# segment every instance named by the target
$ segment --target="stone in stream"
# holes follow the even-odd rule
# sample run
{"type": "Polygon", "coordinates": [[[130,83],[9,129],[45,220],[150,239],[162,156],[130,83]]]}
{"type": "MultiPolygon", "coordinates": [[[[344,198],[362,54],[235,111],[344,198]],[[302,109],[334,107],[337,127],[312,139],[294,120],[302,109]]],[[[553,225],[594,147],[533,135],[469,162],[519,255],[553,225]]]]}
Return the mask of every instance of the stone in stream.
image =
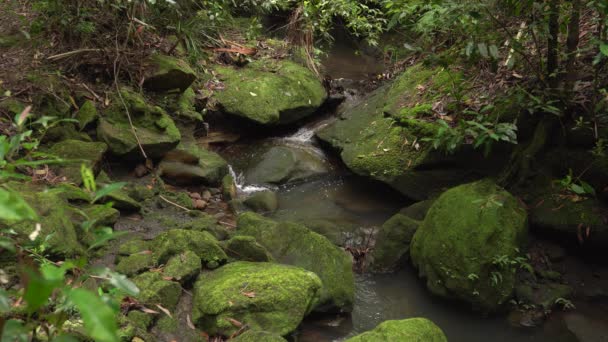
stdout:
{"type": "Polygon", "coordinates": [[[297,266],[316,273],[323,282],[320,298],[314,303],[313,309],[317,311],[351,311],[354,300],[354,280],[351,257],[345,251],[334,245],[326,238],[297,223],[287,222],[277,222],[263,217],[257,214],[249,212],[239,215],[236,235],[254,236],[257,242],[266,248],[272,255],[277,262],[297,266]]]}
{"type": "Polygon", "coordinates": [[[416,232],[412,241],[410,254],[413,264],[418,268],[420,276],[425,278],[428,289],[434,294],[467,302],[474,308],[486,312],[496,312],[512,295],[515,283],[515,271],[519,266],[515,260],[519,255],[527,236],[527,214],[515,197],[489,180],[482,180],[453,188],[442,194],[431,207],[422,224],[416,232]]]}
{"type": "Polygon", "coordinates": [[[224,177],[228,172],[228,165],[226,161],[216,153],[200,147],[193,143],[182,143],[174,150],[168,153],[165,156],[159,166],[159,172],[162,177],[170,180],[174,183],[183,185],[190,184],[196,184],[219,185],[224,177]]]}
{"type": "Polygon", "coordinates": [[[141,274],[132,279],[134,284],[139,288],[140,292],[137,298],[139,302],[150,307],[155,307],[156,304],[160,305],[170,311],[173,311],[178,302],[181,295],[181,285],[177,282],[164,279],[162,274],[158,272],[147,272],[142,274],[141,274]]]}
{"type": "Polygon", "coordinates": [[[314,113],[325,101],[327,94],[319,79],[308,69],[297,64],[286,60],[263,59],[252,62],[241,68],[236,68],[229,66],[219,66],[214,69],[226,88],[215,92],[214,98],[225,113],[265,125],[273,125],[291,123],[314,113]]]}
{"type": "Polygon", "coordinates": [[[140,143],[148,158],[160,158],[177,146],[181,138],[181,134],[170,116],[161,108],[148,103],[142,95],[124,86],[120,91],[122,98],[115,94],[110,107],[103,111],[97,129],[98,138],[109,146],[110,151],[115,155],[139,159],[143,157],[125,111],[125,104],[128,109],[140,143]]]}
{"type": "Polygon", "coordinates": [[[371,267],[374,271],[381,272],[394,270],[400,266],[405,264],[409,257],[410,243],[421,222],[413,219],[405,215],[398,213],[392,217],[381,226],[376,238],[376,242],[371,255],[372,256],[371,267]]]}
{"type": "Polygon", "coordinates": [[[154,91],[168,91],[177,89],[184,93],[196,79],[196,74],[187,62],[177,58],[159,54],[154,54],[146,62],[147,67],[146,72],[146,76],[143,84],[144,88],[154,91]]]}
{"type": "Polygon", "coordinates": [[[247,183],[252,184],[283,184],[296,181],[303,180],[310,177],[328,172],[328,165],[321,157],[311,152],[301,149],[284,146],[273,147],[261,156],[259,161],[251,168],[246,171],[245,176],[247,183]]]}
{"type": "Polygon", "coordinates": [[[95,174],[100,171],[101,162],[104,155],[108,148],[106,144],[102,142],[87,142],[76,140],[65,140],[55,144],[49,148],[48,153],[69,161],[66,163],[51,167],[59,176],[65,177],[68,181],[79,185],[82,183],[81,168],[81,163],[92,169],[95,174]]]}
{"type": "Polygon", "coordinates": [[[448,341],[444,333],[439,327],[429,320],[424,318],[409,318],[411,319],[385,321],[372,330],[348,339],[344,342],[373,342],[392,341],[415,342],[446,342],[448,341]]]}
{"type": "Polygon", "coordinates": [[[230,340],[233,342],[286,342],[288,341],[279,335],[263,331],[249,330],[245,332],[230,340]]]}
{"type": "Polygon", "coordinates": [[[258,263],[239,261],[224,266],[214,271],[202,273],[194,286],[194,299],[192,315],[193,323],[210,335],[218,335],[229,336],[238,331],[240,326],[248,326],[250,330],[263,331],[283,336],[295,330],[302,320],[311,310],[318,300],[322,284],[318,276],[313,273],[297,267],[270,263],[258,263]]]}
{"type": "MultiPolygon", "coordinates": [[[[338,119],[317,132],[317,137],[339,151],[342,160],[350,170],[359,175],[370,177],[388,184],[409,198],[416,200],[424,200],[450,187],[480,178],[485,174],[490,174],[499,170],[502,164],[491,158],[500,158],[499,154],[492,154],[485,160],[483,154],[470,148],[464,147],[455,154],[449,154],[434,148],[432,143],[424,140],[434,138],[441,126],[430,119],[432,105],[438,100],[434,94],[448,93],[452,86],[452,82],[443,68],[429,68],[420,64],[409,68],[393,82],[374,91],[357,104],[344,108],[338,119]],[[418,90],[421,84],[427,88],[423,93],[418,90]],[[427,108],[430,113],[425,113],[421,108],[427,108]]],[[[463,82],[461,74],[453,75],[455,82],[463,82]]]]}
{"type": "Polygon", "coordinates": [[[266,190],[253,193],[243,201],[244,205],[253,210],[257,212],[264,213],[271,213],[276,211],[278,207],[278,201],[276,193],[272,191],[266,190]]]}
{"type": "Polygon", "coordinates": [[[522,284],[516,286],[515,293],[517,299],[523,303],[532,304],[545,310],[549,310],[559,304],[555,302],[560,298],[565,299],[570,298],[573,292],[572,287],[564,284],[550,282],[548,283],[522,284]]]}

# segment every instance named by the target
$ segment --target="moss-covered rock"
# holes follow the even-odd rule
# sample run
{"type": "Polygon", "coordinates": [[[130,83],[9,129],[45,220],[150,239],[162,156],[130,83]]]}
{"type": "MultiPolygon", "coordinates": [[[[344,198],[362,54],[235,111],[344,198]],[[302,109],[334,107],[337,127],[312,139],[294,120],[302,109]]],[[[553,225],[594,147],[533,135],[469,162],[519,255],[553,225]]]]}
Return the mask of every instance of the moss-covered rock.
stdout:
{"type": "Polygon", "coordinates": [[[192,317],[195,324],[200,328],[210,334],[229,336],[240,329],[231,320],[235,320],[255,330],[265,331],[280,335],[285,335],[295,330],[302,320],[311,310],[318,298],[321,285],[321,280],[313,273],[297,267],[268,263],[255,263],[239,261],[222,267],[212,272],[201,274],[194,287],[194,300],[192,317]]]}
{"type": "Polygon", "coordinates": [[[167,110],[176,121],[186,124],[191,123],[201,123],[203,120],[203,115],[195,109],[196,99],[196,93],[192,88],[188,88],[182,93],[168,93],[162,94],[161,100],[164,108],[167,110]]]}
{"type": "Polygon", "coordinates": [[[429,290],[436,295],[457,299],[470,303],[474,308],[487,312],[495,311],[510,298],[514,287],[516,266],[512,263],[519,254],[527,235],[527,215],[516,198],[490,180],[484,180],[452,188],[442,194],[432,206],[423,222],[414,235],[410,252],[413,264],[418,268],[420,275],[426,279],[429,290]]]}
{"type": "Polygon", "coordinates": [[[344,109],[339,119],[317,132],[317,136],[323,141],[340,151],[341,158],[349,169],[359,175],[371,177],[386,183],[412,199],[423,200],[448,188],[465,182],[477,179],[482,175],[496,171],[501,164],[495,161],[485,160],[480,154],[465,147],[452,156],[434,149],[431,142],[425,140],[434,137],[440,125],[427,118],[415,109],[426,103],[434,104],[438,95],[445,91],[445,73],[436,69],[429,69],[419,65],[409,69],[392,83],[378,89],[353,107],[344,109]],[[419,85],[427,87],[423,93],[419,89],[419,85]]]}
{"type": "Polygon", "coordinates": [[[243,68],[223,67],[217,67],[215,71],[219,74],[219,78],[225,85],[225,89],[216,93],[214,97],[220,105],[225,113],[244,118],[260,124],[269,125],[281,124],[293,122],[312,114],[325,100],[327,96],[325,89],[315,75],[307,69],[293,62],[268,59],[254,61],[243,68]]]}
{"type": "Polygon", "coordinates": [[[254,193],[245,199],[243,202],[247,207],[257,212],[266,213],[271,213],[276,211],[278,207],[278,199],[276,193],[272,191],[261,191],[254,193]]]}
{"type": "Polygon", "coordinates": [[[288,222],[276,222],[251,212],[240,215],[238,219],[237,235],[253,236],[263,246],[269,251],[278,262],[301,267],[317,274],[323,282],[323,288],[321,292],[319,301],[315,304],[315,310],[321,311],[334,310],[351,311],[354,299],[354,280],[351,257],[342,250],[334,245],[326,238],[299,224],[288,222]]]}
{"type": "Polygon", "coordinates": [[[573,288],[565,284],[553,283],[547,283],[545,284],[521,284],[515,287],[515,295],[520,302],[527,304],[532,304],[547,310],[549,310],[555,306],[558,299],[566,299],[570,298],[573,292],[573,288]]]}
{"type": "Polygon", "coordinates": [[[404,266],[409,256],[410,243],[421,222],[410,218],[402,214],[396,214],[383,224],[380,229],[376,238],[376,242],[372,254],[372,268],[376,271],[390,271],[400,266],[404,266]]]}
{"type": "Polygon", "coordinates": [[[128,320],[136,327],[143,330],[147,330],[153,322],[154,318],[155,317],[150,314],[139,311],[130,311],[127,315],[128,320]]]}
{"type": "Polygon", "coordinates": [[[181,253],[170,258],[165,266],[163,273],[166,277],[170,277],[175,280],[183,284],[196,277],[202,268],[201,259],[196,253],[188,250],[181,253]]]}
{"type": "Polygon", "coordinates": [[[237,188],[236,183],[234,177],[230,174],[226,174],[222,179],[222,193],[225,200],[228,201],[235,199],[236,199],[237,195],[237,188]]]}
{"type": "Polygon", "coordinates": [[[372,330],[348,339],[344,342],[376,342],[387,341],[422,342],[447,342],[447,338],[439,327],[429,320],[424,318],[412,318],[410,319],[385,321],[372,330]]]}
{"type": "Polygon", "coordinates": [[[160,272],[146,272],[133,278],[133,283],[139,288],[140,292],[137,298],[141,303],[148,305],[158,304],[171,311],[174,310],[179,300],[181,293],[181,285],[177,282],[165,280],[160,272]]]}
{"type": "MultiPolygon", "coordinates": [[[[139,211],[141,208],[141,204],[137,201],[129,196],[128,191],[123,188],[119,188],[121,189],[116,189],[100,199],[100,203],[107,203],[111,202],[113,207],[125,211],[139,211]]],[[[107,174],[103,171],[101,171],[96,178],[96,182],[99,187],[107,186],[113,183],[107,174]]]]}
{"type": "Polygon", "coordinates": [[[148,89],[154,91],[166,91],[178,89],[184,92],[196,80],[196,74],[187,62],[173,57],[159,54],[155,54],[150,57],[146,64],[148,65],[146,77],[143,86],[148,89]]]}
{"type": "Polygon", "coordinates": [[[131,277],[144,272],[155,266],[156,264],[153,257],[151,252],[139,252],[126,257],[122,257],[118,263],[115,268],[116,271],[127,276],[131,277]]]}
{"type": "Polygon", "coordinates": [[[425,218],[428,211],[434,202],[434,198],[429,200],[421,201],[413,204],[399,211],[399,213],[409,217],[414,220],[421,221],[425,218]]]}
{"type": "Polygon", "coordinates": [[[122,101],[119,96],[114,96],[111,106],[103,112],[97,128],[98,138],[106,143],[112,153],[121,156],[127,156],[135,158],[141,158],[141,154],[137,140],[132,130],[123,104],[123,100],[127,106],[140,143],[149,158],[159,158],[179,144],[181,135],[173,121],[162,108],[149,104],[143,96],[124,86],[121,90],[122,101]]]}
{"type": "Polygon", "coordinates": [[[139,239],[136,238],[121,244],[118,249],[118,254],[120,255],[127,256],[133,254],[139,253],[145,251],[149,251],[151,247],[150,241],[139,239]]]}
{"type": "Polygon", "coordinates": [[[99,171],[102,159],[108,147],[105,143],[97,142],[86,142],[75,140],[65,140],[51,146],[48,152],[60,158],[70,160],[67,164],[55,166],[53,168],[59,176],[65,177],[71,182],[78,184],[82,183],[81,170],[81,164],[84,164],[95,172],[99,171]]]}
{"type": "Polygon", "coordinates": [[[317,175],[325,173],[329,170],[325,161],[321,157],[303,149],[293,148],[285,146],[278,146],[270,149],[260,157],[260,161],[251,168],[245,172],[245,176],[248,183],[255,184],[282,184],[302,180],[317,175]]]}
{"type": "Polygon", "coordinates": [[[91,137],[87,134],[83,132],[79,131],[76,125],[72,123],[64,123],[61,125],[51,127],[47,130],[45,136],[44,134],[43,143],[49,144],[53,142],[58,142],[66,140],[75,140],[87,142],[92,142],[91,137]]]}
{"type": "Polygon", "coordinates": [[[173,229],[162,233],[156,237],[151,242],[151,249],[153,253],[155,261],[159,264],[164,264],[173,256],[181,254],[185,251],[189,250],[197,254],[204,265],[208,268],[215,268],[227,261],[227,256],[220,246],[217,240],[209,232],[202,232],[179,229],[173,229]]]}
{"type": "Polygon", "coordinates": [[[113,226],[118,220],[120,216],[120,212],[110,206],[106,205],[93,205],[83,209],[83,211],[89,221],[94,222],[94,226],[113,226]]]}
{"type": "Polygon", "coordinates": [[[227,238],[228,234],[227,230],[222,226],[218,224],[218,219],[208,214],[198,211],[192,211],[187,214],[189,215],[176,216],[166,215],[162,213],[152,213],[148,215],[150,219],[155,220],[161,224],[164,227],[168,229],[182,229],[209,233],[219,240],[223,240],[227,238]]]}
{"type": "Polygon", "coordinates": [[[242,261],[267,262],[275,261],[274,260],[271,254],[251,236],[235,236],[223,244],[223,247],[229,257],[242,261]]]}
{"type": "Polygon", "coordinates": [[[76,115],[75,119],[78,120],[78,126],[81,131],[93,123],[98,119],[99,114],[95,106],[94,102],[90,101],[91,100],[86,100],[80,108],[76,115]]]}
{"type": "Polygon", "coordinates": [[[230,341],[235,342],[286,342],[288,341],[279,335],[263,331],[249,330],[245,332],[230,340],[230,341]]]}
{"type": "Polygon", "coordinates": [[[168,153],[160,164],[159,169],[160,175],[176,184],[198,184],[219,185],[224,177],[228,172],[228,165],[226,161],[216,153],[200,147],[193,143],[183,143],[174,150],[168,153]]]}

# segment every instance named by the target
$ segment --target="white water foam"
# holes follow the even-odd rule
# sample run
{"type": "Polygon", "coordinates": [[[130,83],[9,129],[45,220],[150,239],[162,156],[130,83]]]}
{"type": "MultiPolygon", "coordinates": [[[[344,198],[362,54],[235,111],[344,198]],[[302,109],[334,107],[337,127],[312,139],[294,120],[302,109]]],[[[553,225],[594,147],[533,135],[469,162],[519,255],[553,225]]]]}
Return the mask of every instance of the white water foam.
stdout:
{"type": "Polygon", "coordinates": [[[245,185],[245,178],[242,172],[237,175],[231,165],[228,165],[229,173],[234,180],[238,195],[239,194],[249,194],[262,191],[269,190],[269,188],[263,186],[255,185],[245,185]]]}

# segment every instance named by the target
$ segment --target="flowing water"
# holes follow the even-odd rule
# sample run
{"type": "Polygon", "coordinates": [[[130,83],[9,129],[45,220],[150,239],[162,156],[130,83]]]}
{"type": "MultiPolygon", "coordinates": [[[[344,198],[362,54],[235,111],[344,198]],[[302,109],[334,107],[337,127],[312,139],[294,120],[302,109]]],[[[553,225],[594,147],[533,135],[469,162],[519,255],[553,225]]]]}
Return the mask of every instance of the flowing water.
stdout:
{"type": "MultiPolygon", "coordinates": [[[[280,220],[291,220],[309,223],[328,222],[340,230],[332,241],[340,246],[357,236],[357,232],[368,232],[375,229],[409,202],[382,184],[363,179],[348,172],[334,156],[326,154],[317,144],[314,137],[314,132],[332,121],[326,117],[307,124],[298,130],[280,136],[236,143],[221,152],[232,165],[231,171],[237,180],[239,193],[243,196],[253,192],[270,189],[276,192],[279,200],[279,209],[270,217],[280,220]],[[282,186],[247,184],[245,173],[258,162],[263,153],[276,146],[302,150],[319,158],[327,167],[325,172],[309,179],[282,186]]],[[[457,304],[445,301],[432,296],[412,267],[408,265],[405,269],[393,274],[360,274],[356,276],[356,301],[352,314],[308,318],[294,336],[294,340],[310,342],[335,341],[372,329],[384,320],[426,317],[441,327],[451,342],[473,342],[548,341],[567,342],[579,340],[567,329],[561,314],[554,314],[550,320],[538,328],[518,328],[511,325],[505,315],[486,318],[457,304]]],[[[325,65],[332,68],[331,76],[358,78],[368,74],[369,69],[377,73],[378,65],[369,65],[370,59],[337,50],[325,65]]]]}

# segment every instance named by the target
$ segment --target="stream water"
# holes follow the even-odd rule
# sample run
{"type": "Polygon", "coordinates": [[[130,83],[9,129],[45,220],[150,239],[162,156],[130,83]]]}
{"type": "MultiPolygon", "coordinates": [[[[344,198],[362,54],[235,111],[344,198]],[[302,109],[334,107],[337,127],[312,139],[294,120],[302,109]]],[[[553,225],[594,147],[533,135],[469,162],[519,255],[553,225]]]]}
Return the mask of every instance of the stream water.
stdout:
{"type": "MultiPolygon", "coordinates": [[[[239,180],[239,190],[242,195],[268,188],[257,184],[248,184],[244,175],[259,159],[261,155],[273,147],[281,146],[304,151],[319,158],[326,166],[325,172],[303,181],[272,188],[278,195],[279,209],[270,216],[276,219],[312,222],[329,222],[342,229],[333,241],[338,244],[357,238],[357,232],[372,230],[380,225],[400,209],[408,205],[408,201],[383,185],[365,180],[351,174],[330,153],[326,154],[315,142],[314,132],[331,121],[332,117],[325,116],[307,124],[298,130],[274,137],[241,142],[229,146],[220,153],[232,164],[232,171],[239,180]]],[[[408,266],[395,274],[360,274],[356,276],[356,300],[352,315],[308,318],[293,337],[294,341],[338,341],[350,336],[372,329],[384,320],[426,317],[442,328],[451,342],[520,341],[550,341],[567,342],[579,340],[567,329],[561,314],[556,314],[540,328],[517,328],[510,324],[505,315],[487,318],[458,305],[433,297],[427,290],[413,268],[408,266]]],[[[377,72],[379,68],[370,58],[354,54],[352,50],[338,47],[326,62],[326,67],[333,78],[343,77],[358,81],[369,76],[369,71],[377,72]]]]}

